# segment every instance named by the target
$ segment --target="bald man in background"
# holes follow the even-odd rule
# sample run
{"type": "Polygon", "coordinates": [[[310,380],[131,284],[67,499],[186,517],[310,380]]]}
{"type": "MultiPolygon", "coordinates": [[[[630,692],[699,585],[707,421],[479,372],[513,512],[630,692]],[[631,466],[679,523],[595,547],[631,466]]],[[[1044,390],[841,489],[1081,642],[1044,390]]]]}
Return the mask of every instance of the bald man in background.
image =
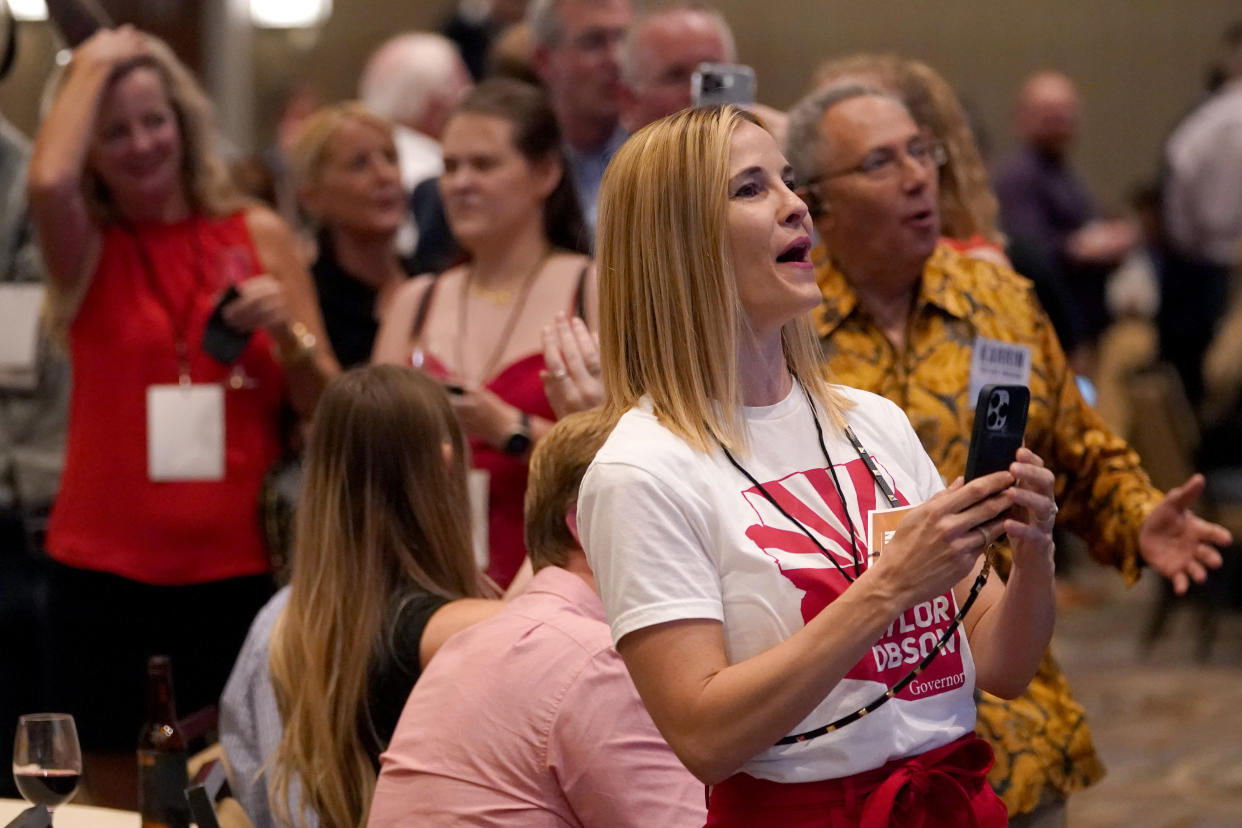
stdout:
{"type": "MultiPolygon", "coordinates": [[[[737,57],[734,35],[727,21],[719,11],[704,2],[674,0],[650,7],[632,24],[620,50],[621,88],[621,125],[629,134],[654,121],[692,105],[692,78],[701,63],[736,63],[737,57]]],[[[784,113],[760,104],[748,107],[761,117],[779,143],[784,143],[786,118],[784,113]]]]}
{"type": "Polygon", "coordinates": [[[732,63],[737,61],[733,33],[720,13],[702,4],[687,3],[660,8],[643,15],[632,27],[623,44],[621,54],[621,124],[631,133],[651,122],[691,105],[691,79],[700,63],[732,63]]]}
{"type": "Polygon", "coordinates": [[[1107,275],[1138,242],[1137,228],[1127,220],[1105,220],[1081,176],[1071,165],[1069,155],[1080,134],[1081,103],[1073,80],[1060,72],[1040,71],[1027,78],[1020,89],[1015,114],[1021,146],[999,163],[992,180],[1000,205],[1002,227],[1011,238],[1038,247],[1059,269],[1066,286],[1077,301],[1089,340],[1094,340],[1109,321],[1104,302],[1104,281],[1107,275]]]}
{"type": "Polygon", "coordinates": [[[439,140],[448,116],[459,99],[471,85],[471,77],[455,45],[444,36],[426,32],[406,32],[385,41],[370,56],[359,82],[359,97],[369,108],[395,125],[395,138],[404,189],[411,191],[421,181],[438,175],[444,170],[439,140]]]}

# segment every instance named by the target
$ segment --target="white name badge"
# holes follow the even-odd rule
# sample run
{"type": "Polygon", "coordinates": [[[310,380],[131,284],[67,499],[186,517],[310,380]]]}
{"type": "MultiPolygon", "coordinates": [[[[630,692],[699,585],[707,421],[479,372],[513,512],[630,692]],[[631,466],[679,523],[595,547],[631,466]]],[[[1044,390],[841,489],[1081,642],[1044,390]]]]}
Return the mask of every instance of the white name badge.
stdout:
{"type": "Polygon", "coordinates": [[[216,384],[170,384],[147,387],[148,474],[152,481],[218,481],[224,478],[224,388],[216,384]]]}
{"type": "Polygon", "coordinates": [[[42,308],[45,294],[45,286],[37,283],[2,283],[0,287],[0,386],[15,388],[33,388],[37,379],[36,360],[38,352],[38,338],[42,308]]]}
{"type": "Polygon", "coordinates": [[[1029,387],[1031,368],[1031,349],[1027,346],[1013,344],[976,336],[972,351],[969,400],[972,411],[982,387],[991,384],[1011,384],[1029,387]]]}
{"type": "Polygon", "coordinates": [[[470,469],[467,474],[467,483],[472,529],[473,550],[476,563],[480,570],[486,570],[490,562],[489,523],[489,494],[490,476],[488,470],[470,469]]]}

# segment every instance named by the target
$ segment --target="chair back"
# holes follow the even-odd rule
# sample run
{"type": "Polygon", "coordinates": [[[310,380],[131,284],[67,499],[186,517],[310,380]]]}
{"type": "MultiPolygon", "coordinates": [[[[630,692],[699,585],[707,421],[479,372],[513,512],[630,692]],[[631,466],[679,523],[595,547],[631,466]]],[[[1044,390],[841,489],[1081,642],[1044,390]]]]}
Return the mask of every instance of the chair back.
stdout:
{"type": "MultiPolygon", "coordinates": [[[[226,766],[222,758],[210,758],[201,767],[195,777],[195,782],[184,791],[191,815],[198,828],[255,828],[238,802],[230,796],[226,766]]],[[[215,751],[222,757],[223,753],[217,744],[203,753],[215,751]]]]}
{"type": "Polygon", "coordinates": [[[1127,399],[1131,413],[1128,440],[1142,458],[1143,466],[1156,486],[1166,491],[1185,482],[1195,471],[1194,459],[1199,443],[1198,425],[1180,378],[1170,364],[1159,362],[1132,373],[1126,383],[1127,399]]]}

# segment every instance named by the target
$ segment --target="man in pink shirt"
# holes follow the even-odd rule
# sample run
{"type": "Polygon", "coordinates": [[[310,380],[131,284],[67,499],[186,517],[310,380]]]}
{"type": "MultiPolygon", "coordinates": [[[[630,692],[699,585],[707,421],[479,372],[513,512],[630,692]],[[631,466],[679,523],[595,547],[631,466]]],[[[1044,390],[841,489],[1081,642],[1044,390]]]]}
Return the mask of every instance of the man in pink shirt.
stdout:
{"type": "Polygon", "coordinates": [[[592,572],[576,538],[575,506],[579,480],[612,427],[589,411],[564,418],[539,441],[533,455],[526,499],[526,542],[536,574],[527,590],[497,615],[455,635],[436,654],[411,694],[382,763],[368,823],[369,828],[440,825],[497,826],[702,826],[706,817],[702,785],[682,766],[652,723],[612,642],[592,572]]]}

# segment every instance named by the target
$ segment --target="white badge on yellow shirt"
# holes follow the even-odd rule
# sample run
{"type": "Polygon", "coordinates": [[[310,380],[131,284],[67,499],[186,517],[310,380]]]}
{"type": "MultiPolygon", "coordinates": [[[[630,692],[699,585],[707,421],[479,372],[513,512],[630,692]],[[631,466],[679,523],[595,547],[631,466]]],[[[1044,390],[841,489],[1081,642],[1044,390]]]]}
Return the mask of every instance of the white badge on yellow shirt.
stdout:
{"type": "Polygon", "coordinates": [[[1004,342],[983,337],[976,337],[972,351],[969,398],[969,403],[972,409],[982,388],[990,384],[1014,384],[1029,387],[1032,360],[1031,349],[1027,346],[1004,342]]]}
{"type": "Polygon", "coordinates": [[[36,283],[2,283],[0,287],[0,387],[25,390],[36,388],[38,377],[36,361],[38,350],[38,335],[45,292],[44,285],[36,283]]]}
{"type": "Polygon", "coordinates": [[[148,472],[151,481],[218,481],[224,478],[224,389],[218,384],[186,384],[151,385],[147,390],[148,472]]]}

